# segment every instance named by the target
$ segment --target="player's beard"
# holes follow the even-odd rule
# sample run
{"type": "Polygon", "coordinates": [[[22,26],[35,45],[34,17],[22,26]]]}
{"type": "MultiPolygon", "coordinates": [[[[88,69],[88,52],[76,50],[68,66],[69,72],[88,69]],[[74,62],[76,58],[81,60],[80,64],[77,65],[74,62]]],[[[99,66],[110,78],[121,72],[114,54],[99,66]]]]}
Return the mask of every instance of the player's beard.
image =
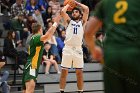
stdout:
{"type": "Polygon", "coordinates": [[[76,17],[71,16],[73,17],[70,19],[75,20],[79,20],[80,19],[80,15],[76,17]]]}

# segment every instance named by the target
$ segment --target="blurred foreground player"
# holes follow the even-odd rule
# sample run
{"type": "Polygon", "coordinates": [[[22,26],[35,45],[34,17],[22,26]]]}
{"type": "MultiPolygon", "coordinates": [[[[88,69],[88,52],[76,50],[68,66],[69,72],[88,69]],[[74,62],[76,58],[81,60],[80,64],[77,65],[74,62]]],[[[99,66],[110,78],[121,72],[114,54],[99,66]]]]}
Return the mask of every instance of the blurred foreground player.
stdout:
{"type": "Polygon", "coordinates": [[[103,30],[106,31],[106,35],[104,43],[104,75],[105,93],[139,93],[140,91],[140,40],[140,26],[139,28],[140,22],[140,11],[139,13],[140,7],[140,0],[134,0],[136,1],[130,0],[101,0],[101,1],[96,8],[95,14],[93,18],[92,16],[87,24],[85,38],[86,38],[86,42],[92,54],[93,58],[98,59],[96,60],[101,60],[101,50],[100,52],[96,50],[95,43],[92,39],[93,39],[96,33],[102,25],[103,30]]]}

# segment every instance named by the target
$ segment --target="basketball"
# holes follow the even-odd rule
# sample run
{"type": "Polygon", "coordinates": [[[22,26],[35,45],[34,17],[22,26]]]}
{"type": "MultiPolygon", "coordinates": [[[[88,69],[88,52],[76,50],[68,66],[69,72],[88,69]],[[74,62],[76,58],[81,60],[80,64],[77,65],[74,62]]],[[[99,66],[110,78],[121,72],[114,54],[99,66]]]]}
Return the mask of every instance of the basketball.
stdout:
{"type": "Polygon", "coordinates": [[[76,7],[76,5],[75,0],[64,0],[64,6],[68,4],[71,6],[68,8],[68,11],[72,11],[72,9],[76,7]]]}

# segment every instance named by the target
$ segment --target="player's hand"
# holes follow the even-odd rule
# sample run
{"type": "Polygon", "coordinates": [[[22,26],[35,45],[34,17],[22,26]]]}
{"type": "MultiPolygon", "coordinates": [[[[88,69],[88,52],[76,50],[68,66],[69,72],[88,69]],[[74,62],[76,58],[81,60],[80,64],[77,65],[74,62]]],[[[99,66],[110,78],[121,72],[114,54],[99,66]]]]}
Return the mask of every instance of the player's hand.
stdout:
{"type": "Polygon", "coordinates": [[[95,46],[94,50],[92,54],[92,57],[96,60],[101,62],[103,58],[103,53],[102,49],[98,46],[95,46]]]}
{"type": "Polygon", "coordinates": [[[76,5],[80,5],[80,3],[75,0],[76,5]]]}

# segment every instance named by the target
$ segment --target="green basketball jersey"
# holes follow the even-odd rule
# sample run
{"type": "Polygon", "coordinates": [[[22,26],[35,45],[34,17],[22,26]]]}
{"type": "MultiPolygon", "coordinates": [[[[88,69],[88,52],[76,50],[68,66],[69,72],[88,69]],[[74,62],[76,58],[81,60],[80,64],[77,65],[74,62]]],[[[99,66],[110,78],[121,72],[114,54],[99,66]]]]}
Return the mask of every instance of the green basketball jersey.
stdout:
{"type": "Polygon", "coordinates": [[[31,63],[31,66],[34,70],[34,68],[37,69],[39,68],[41,60],[42,60],[43,48],[43,42],[41,41],[40,40],[41,35],[39,34],[35,34],[37,35],[33,35],[31,38],[30,44],[28,52],[29,52],[29,55],[27,59],[28,60],[26,61],[31,63]]]}
{"type": "Polygon", "coordinates": [[[127,46],[140,47],[140,4],[140,0],[102,0],[97,6],[95,10],[95,12],[94,16],[95,16],[100,19],[103,23],[103,29],[106,33],[105,44],[105,46],[111,46],[115,47],[120,46],[125,47],[127,46]]]}

